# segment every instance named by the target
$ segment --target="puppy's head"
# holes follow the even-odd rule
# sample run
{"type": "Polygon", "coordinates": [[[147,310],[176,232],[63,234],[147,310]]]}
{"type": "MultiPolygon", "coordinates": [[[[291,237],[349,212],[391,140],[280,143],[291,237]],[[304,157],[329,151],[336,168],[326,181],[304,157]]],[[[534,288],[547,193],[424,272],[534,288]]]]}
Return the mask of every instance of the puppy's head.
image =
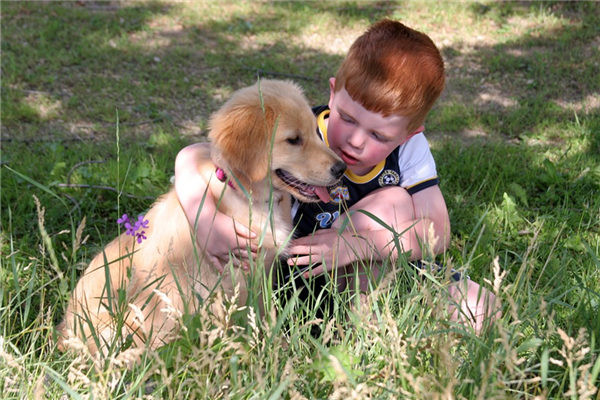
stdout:
{"type": "Polygon", "coordinates": [[[275,115],[272,109],[261,100],[258,85],[237,90],[232,96],[216,113],[212,115],[209,124],[209,138],[212,142],[212,158],[220,167],[231,171],[244,186],[264,179],[268,172],[268,161],[267,144],[274,125],[275,115]]]}
{"type": "Polygon", "coordinates": [[[255,85],[238,90],[211,118],[209,137],[213,143],[212,157],[216,164],[222,168],[230,170],[245,187],[265,179],[271,173],[271,181],[276,189],[285,190],[301,200],[306,201],[330,200],[325,186],[332,185],[340,179],[345,169],[345,165],[323,142],[316,134],[316,120],[300,88],[291,82],[278,80],[262,80],[255,85]]]}

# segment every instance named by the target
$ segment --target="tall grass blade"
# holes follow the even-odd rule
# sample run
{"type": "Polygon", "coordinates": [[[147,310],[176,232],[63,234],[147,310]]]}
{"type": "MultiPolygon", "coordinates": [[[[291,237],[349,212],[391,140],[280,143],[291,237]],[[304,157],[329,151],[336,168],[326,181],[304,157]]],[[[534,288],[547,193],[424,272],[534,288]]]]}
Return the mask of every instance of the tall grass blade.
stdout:
{"type": "Polygon", "coordinates": [[[549,363],[549,348],[548,350],[547,348],[543,350],[541,358],[540,366],[541,378],[542,385],[545,389],[547,386],[548,379],[549,363]]]}
{"type": "Polygon", "coordinates": [[[287,388],[291,379],[287,378],[283,380],[279,383],[279,384],[275,390],[268,398],[270,400],[277,400],[281,398],[282,394],[287,388]]]}
{"type": "Polygon", "coordinates": [[[57,199],[68,209],[67,203],[62,198],[49,188],[46,186],[23,174],[13,169],[6,165],[3,166],[22,179],[33,185],[39,189],[43,191],[57,199]]]}
{"type": "Polygon", "coordinates": [[[44,368],[48,375],[73,399],[78,400],[83,400],[87,398],[72,389],[60,376],[60,375],[47,365],[44,365],[44,368]]]}
{"type": "MultiPolygon", "coordinates": [[[[590,378],[589,381],[596,385],[597,389],[600,391],[600,382],[598,379],[598,377],[600,373],[600,356],[598,355],[597,354],[596,359],[596,360],[590,374],[590,378]]],[[[600,396],[600,392],[598,393],[600,396]]]]}

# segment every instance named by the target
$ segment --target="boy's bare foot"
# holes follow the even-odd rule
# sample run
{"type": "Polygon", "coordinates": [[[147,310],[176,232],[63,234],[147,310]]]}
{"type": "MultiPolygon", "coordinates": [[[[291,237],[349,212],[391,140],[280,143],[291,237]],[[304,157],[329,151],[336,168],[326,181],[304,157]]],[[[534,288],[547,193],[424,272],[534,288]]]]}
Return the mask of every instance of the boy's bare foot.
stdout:
{"type": "Polygon", "coordinates": [[[479,334],[494,321],[501,317],[500,305],[492,292],[482,287],[474,281],[468,279],[452,284],[448,289],[451,302],[449,309],[450,316],[450,320],[456,322],[461,322],[473,328],[476,334],[479,334]]]}

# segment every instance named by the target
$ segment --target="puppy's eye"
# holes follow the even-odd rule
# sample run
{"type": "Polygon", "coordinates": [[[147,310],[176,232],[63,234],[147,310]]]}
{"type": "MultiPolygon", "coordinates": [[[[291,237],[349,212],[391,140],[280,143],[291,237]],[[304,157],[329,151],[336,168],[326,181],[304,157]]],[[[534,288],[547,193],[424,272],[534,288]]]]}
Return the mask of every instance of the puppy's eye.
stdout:
{"type": "Polygon", "coordinates": [[[302,144],[302,140],[300,136],[294,136],[294,137],[286,139],[286,142],[292,145],[298,145],[302,144]]]}

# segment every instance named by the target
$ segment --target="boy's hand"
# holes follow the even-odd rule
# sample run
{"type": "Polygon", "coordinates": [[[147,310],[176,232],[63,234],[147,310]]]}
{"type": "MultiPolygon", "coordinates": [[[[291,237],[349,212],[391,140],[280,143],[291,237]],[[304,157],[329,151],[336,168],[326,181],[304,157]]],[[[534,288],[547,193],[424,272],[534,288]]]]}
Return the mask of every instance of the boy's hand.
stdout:
{"type": "Polygon", "coordinates": [[[289,254],[295,254],[287,260],[288,265],[307,266],[313,264],[317,264],[302,274],[306,277],[313,276],[328,272],[340,266],[344,266],[364,257],[360,257],[361,249],[366,243],[357,236],[345,231],[340,235],[336,229],[323,229],[317,231],[313,234],[293,240],[288,250],[289,254]]]}
{"type": "Polygon", "coordinates": [[[256,234],[224,214],[217,212],[205,243],[199,243],[205,250],[210,262],[222,273],[226,265],[231,261],[235,267],[240,267],[245,271],[249,271],[249,258],[257,256],[257,247],[253,244],[251,240],[256,238],[256,234]]]}

